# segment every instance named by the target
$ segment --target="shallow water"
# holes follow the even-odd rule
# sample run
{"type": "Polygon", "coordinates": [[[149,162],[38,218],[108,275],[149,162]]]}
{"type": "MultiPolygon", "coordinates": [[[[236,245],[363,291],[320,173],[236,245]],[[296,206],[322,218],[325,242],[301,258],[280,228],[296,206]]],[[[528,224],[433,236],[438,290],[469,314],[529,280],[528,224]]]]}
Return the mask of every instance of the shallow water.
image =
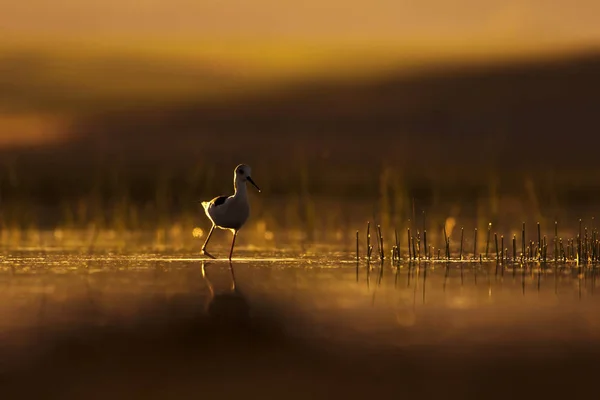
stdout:
{"type": "Polygon", "coordinates": [[[51,252],[25,251],[6,253],[0,261],[0,322],[2,387],[10,393],[75,398],[92,393],[97,397],[186,398],[199,390],[215,395],[261,394],[267,397],[326,397],[330,390],[351,397],[376,393],[392,397],[402,383],[407,393],[424,396],[465,397],[519,395],[547,393],[587,393],[587,384],[571,384],[564,379],[579,379],[593,373],[587,366],[599,362],[600,326],[600,295],[597,291],[595,267],[585,269],[559,264],[498,265],[494,263],[407,263],[394,266],[389,262],[357,265],[353,255],[331,251],[317,254],[239,250],[231,264],[226,260],[210,260],[189,252],[161,252],[149,254],[99,252],[82,254],[56,249],[51,252]],[[498,374],[507,374],[518,381],[526,376],[551,385],[520,390],[505,387],[488,393],[498,374]],[[44,381],[43,387],[25,385],[32,375],[44,381]],[[225,387],[216,384],[235,371],[244,371],[233,375],[225,387]],[[286,393],[288,385],[300,385],[298,393],[286,393]],[[432,379],[441,385],[424,385],[432,379]]]}

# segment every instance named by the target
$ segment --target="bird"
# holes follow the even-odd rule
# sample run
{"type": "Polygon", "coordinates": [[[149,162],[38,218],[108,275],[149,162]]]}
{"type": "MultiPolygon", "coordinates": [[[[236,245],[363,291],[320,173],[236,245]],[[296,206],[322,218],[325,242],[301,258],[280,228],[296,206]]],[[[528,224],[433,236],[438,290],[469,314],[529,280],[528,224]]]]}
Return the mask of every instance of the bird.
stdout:
{"type": "Polygon", "coordinates": [[[206,215],[213,224],[202,247],[201,253],[215,259],[206,249],[208,243],[215,228],[218,228],[231,231],[233,235],[229,256],[229,260],[231,260],[238,232],[248,219],[250,212],[246,182],[250,182],[260,193],[261,190],[251,177],[251,168],[245,164],[239,164],[234,170],[234,194],[230,196],[219,196],[214,198],[210,201],[204,201],[201,203],[204,209],[206,215]]]}

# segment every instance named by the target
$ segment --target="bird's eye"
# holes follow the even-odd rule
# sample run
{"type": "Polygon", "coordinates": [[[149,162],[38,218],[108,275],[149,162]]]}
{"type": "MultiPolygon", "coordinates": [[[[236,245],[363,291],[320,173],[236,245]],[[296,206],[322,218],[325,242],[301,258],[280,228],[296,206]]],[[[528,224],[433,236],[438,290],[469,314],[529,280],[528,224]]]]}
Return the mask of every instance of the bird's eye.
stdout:
{"type": "Polygon", "coordinates": [[[237,170],[237,173],[241,175],[242,173],[243,175],[243,168],[242,170],[241,168],[237,170]]]}

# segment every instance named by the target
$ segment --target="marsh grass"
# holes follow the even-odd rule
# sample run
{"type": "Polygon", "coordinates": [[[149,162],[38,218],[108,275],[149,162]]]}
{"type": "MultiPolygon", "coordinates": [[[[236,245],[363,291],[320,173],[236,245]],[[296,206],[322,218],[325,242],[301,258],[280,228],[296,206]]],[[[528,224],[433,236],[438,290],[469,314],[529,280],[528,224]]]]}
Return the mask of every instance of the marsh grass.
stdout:
{"type": "MultiPolygon", "coordinates": [[[[555,252],[548,254],[548,237],[544,232],[540,223],[536,223],[538,234],[539,242],[530,241],[521,254],[517,254],[517,235],[512,233],[512,259],[509,255],[509,248],[505,247],[504,235],[494,231],[494,257],[484,257],[483,253],[477,256],[476,237],[475,233],[473,241],[474,246],[472,255],[465,254],[465,248],[464,227],[461,227],[461,239],[456,249],[452,249],[450,237],[447,232],[445,225],[442,229],[445,249],[444,257],[441,256],[441,248],[438,248],[437,258],[421,257],[415,247],[419,240],[412,235],[409,227],[407,230],[407,247],[403,250],[396,230],[394,230],[394,239],[391,252],[391,266],[396,269],[396,276],[399,269],[407,267],[410,275],[414,268],[427,270],[427,265],[443,262],[445,270],[445,278],[450,274],[451,265],[456,262],[460,268],[461,282],[464,282],[464,265],[470,263],[494,262],[495,267],[493,275],[503,277],[506,270],[512,270],[513,278],[519,269],[537,274],[538,285],[541,285],[541,276],[548,270],[553,270],[556,275],[559,262],[561,269],[575,267],[578,275],[582,279],[587,280],[589,272],[591,279],[595,279],[596,266],[599,261],[600,240],[594,227],[589,234],[589,229],[583,225],[583,219],[579,219],[578,229],[584,234],[580,236],[576,230],[567,232],[576,236],[567,240],[567,247],[565,251],[562,237],[559,236],[558,221],[554,222],[555,252]],[[554,264],[553,268],[548,264],[554,264]]],[[[379,278],[379,283],[383,275],[384,263],[385,259],[383,250],[385,245],[380,228],[378,224],[378,244],[380,253],[379,278]]],[[[356,259],[357,275],[361,259],[359,254],[360,232],[356,231],[356,259]]],[[[522,243],[525,243],[525,224],[521,224],[522,243]]],[[[370,222],[367,222],[367,235],[369,235],[370,222]]],[[[370,266],[370,259],[365,256],[369,270],[370,266]]],[[[594,217],[590,222],[594,224],[594,217]]]]}
{"type": "MultiPolygon", "coordinates": [[[[194,248],[200,240],[191,233],[199,230],[206,232],[210,226],[198,202],[231,192],[231,174],[229,170],[222,171],[209,163],[199,162],[191,169],[163,168],[144,172],[142,177],[124,167],[118,160],[111,164],[100,164],[90,171],[78,171],[82,175],[74,180],[66,174],[64,184],[45,177],[52,175],[62,176],[63,170],[48,170],[42,174],[18,160],[7,159],[0,167],[0,236],[2,246],[42,246],[46,243],[84,243],[86,249],[105,243],[129,243],[149,234],[157,248],[172,245],[194,248]]],[[[491,219],[507,210],[514,214],[531,214],[524,199],[518,209],[504,208],[503,197],[498,191],[488,190],[497,197],[493,201],[475,190],[458,195],[433,179],[424,187],[415,186],[400,169],[386,166],[376,184],[381,186],[374,196],[358,190],[355,196],[341,195],[325,191],[327,180],[319,174],[320,165],[313,166],[306,161],[290,172],[289,182],[284,182],[279,174],[269,171],[266,166],[255,168],[258,182],[270,191],[251,195],[252,215],[248,223],[246,237],[257,245],[272,245],[288,232],[295,240],[307,243],[336,242],[351,252],[357,222],[361,221],[372,203],[378,205],[375,212],[378,258],[385,258],[385,249],[391,249],[392,259],[398,260],[406,256],[415,261],[436,259],[435,248],[439,258],[452,259],[454,246],[463,259],[490,259],[491,219]],[[457,235],[445,221],[463,219],[460,242],[450,240],[457,235]],[[425,188],[432,188],[433,196],[413,196],[413,192],[422,193],[425,188]],[[466,240],[463,229],[473,228],[473,241],[466,240]],[[389,246],[381,238],[394,238],[389,246]],[[483,226],[488,226],[487,241],[484,234],[483,226]],[[486,239],[485,250],[478,245],[486,239]]],[[[593,223],[586,231],[580,221],[580,234],[561,243],[557,223],[554,228],[554,252],[550,251],[551,258],[570,259],[578,255],[583,262],[598,259],[598,235],[593,223]]],[[[541,224],[538,230],[537,245],[527,245],[523,220],[521,261],[531,258],[530,252],[535,252],[539,262],[547,259],[547,243],[543,244],[541,224]]],[[[511,233],[514,222],[512,217],[493,225],[497,233],[511,233]]],[[[363,254],[371,259],[373,250],[369,235],[363,254]]],[[[543,208],[535,211],[539,214],[562,214],[553,208],[543,208]]],[[[357,184],[367,187],[372,183],[362,180],[357,184]]],[[[505,251],[498,245],[497,258],[505,251]]],[[[539,208],[545,203],[537,202],[539,208]]]]}
{"type": "Polygon", "coordinates": [[[461,227],[461,234],[460,247],[460,251],[459,258],[462,262],[463,258],[463,252],[464,234],[464,228],[461,227]]]}

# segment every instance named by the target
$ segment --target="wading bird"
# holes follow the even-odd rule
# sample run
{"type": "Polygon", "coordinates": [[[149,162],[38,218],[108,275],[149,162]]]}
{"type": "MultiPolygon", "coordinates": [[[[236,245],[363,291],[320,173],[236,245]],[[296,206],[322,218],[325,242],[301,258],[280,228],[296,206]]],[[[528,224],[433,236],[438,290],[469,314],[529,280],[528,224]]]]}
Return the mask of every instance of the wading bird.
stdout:
{"type": "Polygon", "coordinates": [[[259,188],[251,177],[251,169],[248,165],[240,164],[234,169],[234,194],[230,196],[218,196],[208,202],[204,201],[202,204],[206,214],[213,224],[202,248],[202,253],[212,258],[216,258],[206,251],[206,247],[215,228],[230,230],[233,234],[229,258],[231,260],[237,234],[248,218],[250,213],[246,182],[250,182],[260,192],[259,188]]]}

